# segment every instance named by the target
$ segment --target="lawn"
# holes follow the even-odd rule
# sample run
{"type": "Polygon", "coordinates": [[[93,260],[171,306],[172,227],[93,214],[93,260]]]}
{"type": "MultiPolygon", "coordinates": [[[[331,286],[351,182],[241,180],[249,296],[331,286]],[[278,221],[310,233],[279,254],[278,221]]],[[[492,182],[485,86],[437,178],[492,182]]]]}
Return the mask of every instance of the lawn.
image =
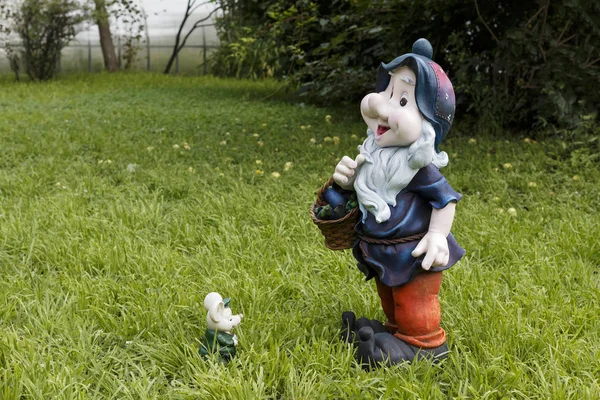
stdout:
{"type": "Polygon", "coordinates": [[[452,353],[440,366],[424,362],[365,372],[354,361],[352,349],[338,340],[341,312],[350,308],[360,315],[383,318],[373,282],[365,282],[349,252],[327,251],[308,213],[314,194],[344,154],[354,155],[366,129],[357,117],[358,109],[325,109],[282,101],[277,84],[143,74],[72,76],[46,84],[14,83],[7,77],[0,84],[0,399],[304,399],[437,398],[592,399],[600,397],[600,175],[597,156],[580,143],[475,134],[460,123],[441,147],[450,154],[450,165],[442,171],[462,198],[452,232],[468,254],[445,274],[441,295],[443,319],[452,353]],[[237,359],[226,365],[201,360],[197,353],[206,325],[203,298],[211,290],[232,298],[231,309],[246,316],[236,331],[240,341],[237,359]]]}

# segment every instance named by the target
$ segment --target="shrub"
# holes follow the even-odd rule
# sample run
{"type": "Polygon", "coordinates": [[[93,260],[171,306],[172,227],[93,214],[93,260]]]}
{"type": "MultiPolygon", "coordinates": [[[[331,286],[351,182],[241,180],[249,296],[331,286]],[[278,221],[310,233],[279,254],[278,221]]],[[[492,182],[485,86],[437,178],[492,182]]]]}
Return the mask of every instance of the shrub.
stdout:
{"type": "Polygon", "coordinates": [[[523,128],[549,123],[565,126],[576,126],[584,116],[595,118],[596,107],[600,102],[600,56],[598,46],[600,42],[600,3],[594,0],[566,0],[562,2],[506,0],[491,2],[467,0],[374,0],[335,0],[328,2],[273,0],[264,2],[224,0],[219,2],[225,13],[218,21],[218,30],[222,45],[214,58],[214,70],[223,75],[253,78],[273,77],[287,80],[293,85],[301,88],[300,93],[317,102],[331,104],[355,102],[374,86],[375,71],[379,63],[410,51],[413,42],[420,37],[428,37],[434,48],[434,59],[447,70],[455,86],[459,111],[504,126],[517,126],[523,128]]]}
{"type": "Polygon", "coordinates": [[[25,65],[25,71],[32,80],[47,80],[52,78],[56,73],[61,51],[74,37],[76,33],[76,26],[84,20],[80,6],[73,0],[24,0],[19,6],[14,15],[14,31],[20,36],[23,48],[21,57],[25,65]]]}

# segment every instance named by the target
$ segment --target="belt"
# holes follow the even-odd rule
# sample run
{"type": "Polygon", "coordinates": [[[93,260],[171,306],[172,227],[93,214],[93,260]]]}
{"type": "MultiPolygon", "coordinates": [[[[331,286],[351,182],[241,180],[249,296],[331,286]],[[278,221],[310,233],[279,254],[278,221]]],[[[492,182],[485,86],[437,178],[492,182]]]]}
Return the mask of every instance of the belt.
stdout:
{"type": "Polygon", "coordinates": [[[361,235],[357,235],[360,241],[364,241],[371,244],[376,244],[391,245],[405,243],[421,239],[425,236],[427,232],[424,232],[416,234],[410,236],[390,239],[380,239],[361,235]]]}

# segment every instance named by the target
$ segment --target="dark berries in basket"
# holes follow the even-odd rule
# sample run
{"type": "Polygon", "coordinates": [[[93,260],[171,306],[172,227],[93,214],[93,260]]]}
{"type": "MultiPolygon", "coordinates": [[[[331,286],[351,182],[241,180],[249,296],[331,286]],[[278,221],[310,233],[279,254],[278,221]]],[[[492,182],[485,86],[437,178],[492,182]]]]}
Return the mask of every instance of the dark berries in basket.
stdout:
{"type": "Polygon", "coordinates": [[[331,187],[324,191],[323,195],[323,199],[334,208],[335,208],[341,205],[345,205],[347,201],[347,200],[341,193],[337,192],[334,188],[331,187]]]}
{"type": "Polygon", "coordinates": [[[358,203],[354,192],[346,191],[343,194],[336,191],[335,189],[331,187],[325,191],[322,198],[329,203],[324,206],[315,207],[314,211],[317,218],[324,220],[333,220],[340,219],[357,207],[358,203]]]}

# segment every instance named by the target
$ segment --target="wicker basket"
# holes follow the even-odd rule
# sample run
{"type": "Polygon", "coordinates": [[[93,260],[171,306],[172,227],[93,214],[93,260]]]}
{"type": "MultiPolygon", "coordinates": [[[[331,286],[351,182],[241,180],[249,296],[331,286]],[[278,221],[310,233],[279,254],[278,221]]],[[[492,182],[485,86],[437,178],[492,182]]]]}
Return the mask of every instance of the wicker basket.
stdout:
{"type": "Polygon", "coordinates": [[[325,239],[325,246],[330,249],[335,250],[341,250],[353,248],[356,238],[356,234],[354,230],[359,214],[357,206],[342,218],[335,220],[324,220],[317,218],[314,212],[315,207],[323,206],[328,203],[323,199],[323,193],[334,183],[333,178],[331,178],[318,190],[315,202],[311,207],[310,212],[313,221],[319,228],[325,239]]]}

